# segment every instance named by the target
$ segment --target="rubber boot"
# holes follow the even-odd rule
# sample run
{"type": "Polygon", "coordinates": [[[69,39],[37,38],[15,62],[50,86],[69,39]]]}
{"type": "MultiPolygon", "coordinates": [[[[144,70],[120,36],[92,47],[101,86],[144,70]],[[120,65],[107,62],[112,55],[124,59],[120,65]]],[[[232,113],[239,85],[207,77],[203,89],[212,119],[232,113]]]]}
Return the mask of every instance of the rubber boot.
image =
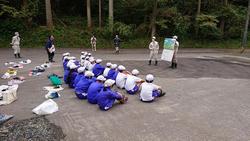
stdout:
{"type": "Polygon", "coordinates": [[[175,63],[175,70],[177,67],[177,63],[175,63]]]}
{"type": "Polygon", "coordinates": [[[148,65],[151,65],[151,61],[150,59],[148,65]]]}
{"type": "Polygon", "coordinates": [[[17,58],[17,54],[14,54],[15,58],[17,58]]]}
{"type": "Polygon", "coordinates": [[[171,64],[171,68],[174,69],[174,63],[172,62],[171,64]]]}
{"type": "Polygon", "coordinates": [[[20,55],[20,53],[18,53],[18,58],[22,58],[20,55]]]}
{"type": "Polygon", "coordinates": [[[158,63],[158,62],[156,59],[155,64],[156,67],[158,63]]]}
{"type": "Polygon", "coordinates": [[[160,92],[159,97],[161,97],[165,95],[166,93],[161,90],[159,90],[160,92]]]}

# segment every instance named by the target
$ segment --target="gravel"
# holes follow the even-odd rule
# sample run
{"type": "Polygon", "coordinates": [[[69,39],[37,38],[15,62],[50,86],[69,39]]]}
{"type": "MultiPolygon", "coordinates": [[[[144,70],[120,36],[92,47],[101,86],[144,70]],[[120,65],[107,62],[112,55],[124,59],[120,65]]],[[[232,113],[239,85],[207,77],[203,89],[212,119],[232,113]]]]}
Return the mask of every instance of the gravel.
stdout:
{"type": "Polygon", "coordinates": [[[50,123],[48,119],[47,120],[45,116],[39,116],[32,118],[14,122],[10,122],[2,125],[0,127],[0,141],[58,141],[62,140],[65,136],[63,133],[62,129],[54,124],[50,123]]]}

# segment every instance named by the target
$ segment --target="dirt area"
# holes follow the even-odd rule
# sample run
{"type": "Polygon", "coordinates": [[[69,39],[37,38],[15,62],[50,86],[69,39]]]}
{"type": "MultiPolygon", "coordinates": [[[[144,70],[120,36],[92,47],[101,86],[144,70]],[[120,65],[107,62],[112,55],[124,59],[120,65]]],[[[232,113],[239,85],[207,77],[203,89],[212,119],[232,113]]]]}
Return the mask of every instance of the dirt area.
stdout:
{"type": "Polygon", "coordinates": [[[10,122],[1,126],[0,127],[0,140],[3,141],[50,141],[59,141],[64,138],[64,135],[61,128],[49,122],[44,116],[39,116],[41,117],[35,117],[30,119],[22,120],[15,122],[10,122]]]}

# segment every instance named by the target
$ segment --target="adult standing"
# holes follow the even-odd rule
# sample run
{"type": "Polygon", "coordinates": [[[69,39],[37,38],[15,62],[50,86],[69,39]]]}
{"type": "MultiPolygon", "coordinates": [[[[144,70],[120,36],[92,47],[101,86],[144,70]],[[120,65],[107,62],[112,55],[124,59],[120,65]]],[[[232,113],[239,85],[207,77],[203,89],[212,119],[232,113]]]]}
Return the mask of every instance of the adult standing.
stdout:
{"type": "Polygon", "coordinates": [[[174,48],[174,52],[171,65],[171,68],[176,69],[177,67],[177,54],[179,46],[179,42],[177,40],[178,37],[177,36],[173,36],[173,40],[175,41],[174,48]]]}
{"type": "Polygon", "coordinates": [[[155,41],[156,39],[157,38],[153,36],[152,39],[152,41],[149,45],[150,53],[149,60],[149,64],[150,66],[153,58],[155,61],[155,67],[158,63],[157,57],[158,58],[159,45],[157,41],[155,41]]]}
{"type": "Polygon", "coordinates": [[[92,51],[96,51],[96,40],[97,40],[95,36],[94,35],[91,37],[91,41],[92,51]]]}
{"type": "Polygon", "coordinates": [[[56,62],[53,60],[54,56],[55,49],[54,42],[54,36],[52,35],[51,34],[48,38],[47,43],[46,41],[46,46],[45,46],[48,56],[49,63],[50,62],[56,62]]]}
{"type": "Polygon", "coordinates": [[[120,50],[119,52],[120,44],[121,40],[120,39],[118,36],[119,35],[116,35],[113,41],[114,41],[115,51],[115,53],[119,54],[120,50]]]}
{"type": "Polygon", "coordinates": [[[15,36],[12,37],[12,42],[9,44],[11,44],[14,51],[14,54],[15,58],[21,58],[20,53],[20,40],[19,33],[17,32],[15,32],[15,36]]]}

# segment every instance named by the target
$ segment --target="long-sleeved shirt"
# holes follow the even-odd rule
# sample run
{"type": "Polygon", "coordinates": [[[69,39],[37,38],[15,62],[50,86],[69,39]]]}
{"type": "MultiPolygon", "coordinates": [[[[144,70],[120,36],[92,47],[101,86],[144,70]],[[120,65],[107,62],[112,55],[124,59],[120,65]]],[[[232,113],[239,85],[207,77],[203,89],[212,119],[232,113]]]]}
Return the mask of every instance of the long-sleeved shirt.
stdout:
{"type": "Polygon", "coordinates": [[[95,64],[92,70],[92,72],[93,72],[95,77],[96,77],[102,74],[105,68],[101,65],[99,64],[95,64]]]}
{"type": "Polygon", "coordinates": [[[86,93],[88,92],[88,89],[92,82],[93,83],[95,80],[95,78],[88,78],[84,76],[83,76],[77,84],[76,84],[75,88],[75,92],[79,94],[86,93]]]}
{"type": "Polygon", "coordinates": [[[87,94],[88,94],[87,98],[89,103],[93,104],[97,104],[97,99],[96,98],[98,94],[101,90],[103,87],[103,83],[97,82],[93,82],[93,84],[92,82],[90,86],[89,86],[87,94]]]}
{"type": "Polygon", "coordinates": [[[154,51],[158,51],[159,49],[159,45],[157,41],[152,41],[149,45],[149,49],[154,51]]]}

